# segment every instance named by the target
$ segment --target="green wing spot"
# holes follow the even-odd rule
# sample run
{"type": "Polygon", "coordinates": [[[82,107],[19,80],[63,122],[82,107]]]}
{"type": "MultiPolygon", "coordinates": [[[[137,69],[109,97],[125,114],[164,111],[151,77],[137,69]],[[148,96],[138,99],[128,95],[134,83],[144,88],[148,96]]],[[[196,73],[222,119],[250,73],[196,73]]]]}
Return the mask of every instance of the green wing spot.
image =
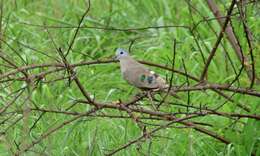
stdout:
{"type": "Polygon", "coordinates": [[[144,83],[146,76],[145,75],[141,75],[140,79],[142,83],[143,81],[144,83]]]}
{"type": "Polygon", "coordinates": [[[153,81],[153,76],[148,76],[147,80],[150,85],[153,81]]]}

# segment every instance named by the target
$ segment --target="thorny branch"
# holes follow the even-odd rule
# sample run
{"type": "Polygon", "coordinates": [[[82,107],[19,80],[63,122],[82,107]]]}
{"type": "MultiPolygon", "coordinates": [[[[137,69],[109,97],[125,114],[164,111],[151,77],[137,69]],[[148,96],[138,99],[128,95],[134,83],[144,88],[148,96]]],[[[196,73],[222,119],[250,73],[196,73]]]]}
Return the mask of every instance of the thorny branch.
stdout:
{"type": "Polygon", "coordinates": [[[227,12],[227,16],[220,32],[218,36],[217,40],[214,45],[207,60],[204,68],[202,73],[200,77],[200,80],[203,81],[205,77],[206,73],[207,75],[208,68],[213,58],[214,57],[220,43],[224,35],[224,32],[230,20],[230,17],[232,13],[232,11],[235,5],[236,1],[237,0],[232,0],[231,4],[227,12]]]}
{"type": "MultiPolygon", "coordinates": [[[[151,138],[155,137],[157,132],[162,130],[177,128],[174,124],[182,125],[182,127],[192,129],[207,136],[215,139],[224,144],[228,144],[233,141],[217,133],[213,127],[216,125],[198,120],[211,116],[224,118],[244,124],[242,119],[249,119],[260,120],[260,115],[255,113],[250,104],[235,100],[233,97],[237,95],[247,97],[260,99],[260,91],[253,88],[257,80],[255,63],[253,36],[248,24],[246,15],[243,9],[245,4],[239,3],[233,0],[230,5],[226,16],[222,16],[219,12],[214,12],[215,18],[204,17],[189,1],[185,1],[189,6],[191,15],[193,9],[203,19],[196,23],[196,19],[192,19],[192,26],[178,25],[151,26],[136,28],[98,27],[83,24],[84,19],[90,11],[91,6],[89,0],[87,7],[76,26],[72,25],[65,26],[43,25],[21,22],[20,24],[30,27],[37,27],[47,30],[48,35],[60,58],[54,58],[42,51],[18,41],[16,43],[25,48],[40,54],[57,62],[29,64],[13,46],[7,41],[14,41],[14,39],[4,34],[2,25],[3,15],[3,4],[0,8],[0,58],[1,62],[0,79],[0,91],[5,90],[6,97],[0,97],[3,102],[0,109],[1,118],[0,123],[2,127],[0,132],[0,136],[5,136],[11,128],[16,128],[22,121],[26,121],[36,113],[36,117],[32,119],[34,122],[30,128],[28,124],[24,125],[25,135],[29,137],[34,131],[38,124],[42,122],[44,116],[56,114],[68,117],[68,119],[63,121],[58,121],[33,139],[29,139],[25,141],[14,141],[13,146],[8,144],[13,155],[20,155],[32,150],[37,145],[42,142],[56,132],[78,120],[82,119],[105,118],[117,120],[118,119],[130,120],[138,125],[141,130],[140,136],[112,150],[106,155],[112,155],[126,149],[134,144],[142,144],[148,139],[152,142],[151,138]],[[152,29],[167,29],[170,28],[181,28],[190,31],[199,50],[202,58],[203,70],[200,76],[196,75],[189,70],[184,59],[180,53],[176,54],[176,41],[174,39],[173,58],[170,62],[171,66],[140,60],[139,62],[145,65],[155,67],[163,71],[167,71],[171,73],[169,89],[166,95],[161,99],[153,98],[154,102],[158,105],[159,110],[150,109],[149,95],[146,93],[134,97],[130,96],[128,100],[116,102],[100,102],[104,99],[95,99],[95,92],[89,89],[80,82],[81,79],[76,68],[84,68],[87,66],[90,68],[97,68],[97,65],[111,65],[118,62],[111,59],[103,58],[89,60],[75,63],[71,63],[69,57],[72,53],[74,44],[82,29],[99,29],[107,31],[114,31],[131,32],[146,31],[152,29]],[[228,55],[231,66],[235,72],[233,81],[224,83],[210,82],[205,79],[210,65],[224,37],[224,32],[238,57],[242,67],[237,71],[232,59],[228,55]],[[49,85],[63,81],[68,79],[70,86],[76,85],[76,91],[80,92],[84,98],[80,97],[73,99],[73,104],[65,109],[51,107],[45,106],[38,102],[34,101],[31,97],[34,91],[38,91],[41,84],[49,85]],[[213,34],[217,35],[217,40],[210,52],[207,60],[204,59],[204,55],[203,48],[206,44],[202,42],[198,30],[199,25],[206,23],[210,27],[213,34]],[[68,48],[65,52],[54,42],[54,38],[48,29],[75,29],[73,37],[68,46],[68,48]],[[251,61],[250,64],[242,49],[242,47],[232,27],[232,19],[238,15],[241,19],[251,61]],[[250,79],[250,88],[236,83],[242,75],[244,66],[250,79]],[[214,95],[220,101],[221,105],[210,102],[202,103],[198,98],[204,98],[206,95],[214,95]],[[221,30],[218,35],[212,26],[211,27],[209,22],[217,20],[221,26],[221,30]],[[232,105],[239,107],[233,112],[229,112],[222,109],[224,105],[232,105]],[[172,89],[182,98],[179,99],[167,98],[172,89]],[[23,64],[20,64],[8,54],[9,49],[20,59],[23,64]],[[184,70],[177,69],[176,63],[180,56],[184,70]],[[15,83],[23,83],[27,86],[18,89],[11,86],[15,83]],[[175,83],[174,76],[185,81],[181,83],[175,83]],[[83,107],[87,109],[79,111],[74,111],[74,107],[83,107]],[[187,93],[188,99],[184,101],[184,93],[187,93]],[[235,6],[236,4],[238,12],[234,13],[235,6]],[[194,103],[193,99],[197,99],[198,103],[194,103]],[[61,76],[61,72],[66,73],[66,75],[61,76]],[[31,90],[25,92],[26,87],[31,90]],[[24,113],[28,109],[30,113],[24,113]],[[21,108],[15,108],[21,105],[21,108]],[[24,107],[25,103],[29,104],[24,107]],[[218,106],[217,109],[213,106],[218,106]]],[[[207,0],[211,10],[217,10],[216,5],[211,0],[207,0]]],[[[130,47],[135,43],[133,41],[130,47]]]]}

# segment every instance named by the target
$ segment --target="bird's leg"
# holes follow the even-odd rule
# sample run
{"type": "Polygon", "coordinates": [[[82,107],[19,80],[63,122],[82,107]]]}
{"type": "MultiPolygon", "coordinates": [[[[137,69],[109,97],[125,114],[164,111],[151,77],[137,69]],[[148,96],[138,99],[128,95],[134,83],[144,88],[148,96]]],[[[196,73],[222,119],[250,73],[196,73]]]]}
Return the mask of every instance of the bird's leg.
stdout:
{"type": "Polygon", "coordinates": [[[153,99],[154,99],[152,92],[152,90],[148,90],[150,91],[147,91],[147,95],[152,105],[152,107],[154,110],[158,110],[154,103],[153,99]]]}
{"type": "Polygon", "coordinates": [[[159,101],[159,105],[158,103],[156,108],[158,111],[160,107],[163,103],[165,99],[166,98],[162,96],[161,93],[159,93],[160,97],[162,97],[162,100],[159,101]]]}

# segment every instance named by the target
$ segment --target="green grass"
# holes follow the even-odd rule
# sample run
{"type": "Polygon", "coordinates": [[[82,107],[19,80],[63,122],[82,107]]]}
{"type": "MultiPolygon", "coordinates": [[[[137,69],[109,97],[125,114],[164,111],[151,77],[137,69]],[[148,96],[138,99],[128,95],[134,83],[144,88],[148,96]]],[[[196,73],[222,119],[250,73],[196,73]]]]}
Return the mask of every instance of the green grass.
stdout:
{"type": "MultiPolygon", "coordinates": [[[[19,1],[4,1],[3,20],[4,39],[8,44],[2,43],[1,50],[7,58],[14,61],[17,66],[24,66],[30,64],[54,63],[56,59],[61,61],[53,43],[52,38],[57,46],[66,52],[76,29],[60,28],[48,28],[31,26],[22,23],[28,23],[40,25],[71,26],[77,26],[79,21],[87,6],[86,2],[82,0],[58,0],[54,1],[48,0],[27,0],[19,1]]],[[[184,71],[182,60],[183,59],[188,72],[192,75],[199,77],[204,66],[201,55],[193,37],[188,29],[182,28],[151,29],[131,31],[117,31],[86,28],[80,30],[74,45],[67,58],[70,64],[100,59],[104,60],[112,57],[115,53],[114,49],[118,47],[128,48],[131,42],[135,40],[130,54],[140,60],[145,60],[164,65],[170,65],[173,52],[173,39],[177,40],[175,69],[184,71]]],[[[151,155],[178,155],[220,156],[249,155],[253,150],[256,155],[260,155],[260,122],[252,119],[242,119],[236,122],[227,118],[214,116],[206,116],[193,119],[199,122],[204,122],[214,126],[205,128],[215,132],[231,141],[230,145],[226,145],[208,136],[190,128],[168,128],[157,132],[155,137],[133,145],[115,155],[143,155],[140,153],[148,153],[150,140],[151,155]]],[[[28,151],[23,155],[103,155],[138,137],[142,134],[136,123],[129,119],[106,118],[96,117],[86,117],[73,122],[47,137],[28,151]]],[[[142,0],[92,0],[90,11],[83,21],[83,25],[94,27],[104,27],[125,29],[167,25],[191,26],[192,23],[187,4],[183,1],[173,0],[152,0],[148,1],[142,0]]],[[[76,67],[77,75],[83,85],[99,102],[114,102],[120,99],[125,102],[139,90],[127,84],[121,77],[118,63],[104,64],[76,67]]],[[[64,111],[75,103],[75,99],[84,99],[74,82],[69,84],[67,80],[61,80],[50,83],[39,82],[36,89],[31,92],[31,103],[26,100],[30,92],[26,89],[20,98],[9,108],[7,112],[15,112],[9,120],[1,124],[1,131],[6,129],[13,122],[21,116],[26,105],[47,109],[60,110],[64,111]]],[[[46,112],[33,129],[30,134],[24,137],[24,120],[20,120],[0,137],[0,155],[12,155],[17,149],[14,141],[18,144],[25,140],[29,143],[39,137],[52,127],[70,119],[72,116],[46,112]]],[[[219,47],[208,71],[209,82],[222,83],[231,82],[235,76],[230,64],[226,59],[223,48],[219,47]]],[[[250,4],[247,9],[248,24],[255,38],[254,43],[255,61],[260,59],[259,50],[260,31],[259,4],[250,4]]],[[[215,108],[224,103],[225,99],[217,96],[217,94],[211,91],[205,92],[191,92],[191,102],[196,106],[205,105],[210,108],[215,108]]],[[[204,21],[197,27],[198,44],[202,47],[203,55],[207,57],[217,38],[204,21]]],[[[0,107],[4,106],[15,97],[11,93],[27,85],[22,81],[15,81],[6,87],[7,83],[0,83],[0,107]]],[[[236,94],[233,97],[234,101],[245,104],[253,110],[249,114],[259,114],[259,98],[236,94]]],[[[247,55],[248,48],[241,22],[234,17],[233,22],[236,34],[240,40],[243,49],[247,55]]],[[[191,2],[204,16],[213,17],[204,0],[196,0],[191,2]]],[[[227,40],[223,40],[223,45],[232,59],[238,72],[240,63],[227,40]]],[[[247,113],[228,101],[220,111],[246,114],[247,113]]],[[[32,111],[28,119],[28,127],[32,126],[41,114],[40,112],[32,111]]],[[[83,104],[77,104],[69,111],[76,112],[86,112],[91,107],[83,104]]],[[[175,85],[180,85],[186,82],[186,77],[174,74],[173,81],[175,85]]],[[[247,87],[251,84],[244,71],[239,81],[242,87],[247,87]]],[[[49,81],[66,75],[66,71],[61,71],[54,74],[50,74],[45,79],[49,81]]],[[[177,112],[185,109],[174,106],[165,106],[162,110],[166,112],[177,112]]],[[[149,67],[165,77],[170,77],[171,73],[155,67],[149,67]]],[[[102,113],[113,115],[128,114],[106,108],[102,113]]],[[[29,74],[36,74],[53,68],[28,70],[29,74]]],[[[218,33],[220,28],[216,20],[209,22],[218,33]]],[[[202,18],[194,11],[192,16],[197,23],[202,18]]],[[[182,100],[177,102],[186,103],[188,94],[181,93],[182,100]]],[[[148,109],[152,109],[148,100],[144,100],[142,104],[148,109]]],[[[256,74],[260,75],[260,62],[256,61],[256,74]]],[[[5,73],[11,69],[0,65],[1,73],[5,73]]],[[[163,121],[146,121],[150,123],[163,124],[163,121]]],[[[217,5],[224,11],[224,1],[217,5]]],[[[0,116],[0,122],[4,121],[9,116],[0,116]]],[[[253,88],[259,91],[259,84],[253,88]]],[[[15,77],[24,76],[20,72],[15,77]]],[[[197,83],[190,80],[191,86],[197,83]]],[[[178,123],[172,126],[183,126],[178,123]]],[[[229,3],[226,3],[225,7],[229,7],[229,3]]],[[[0,59],[1,64],[6,63],[0,59]]],[[[149,130],[155,126],[149,126],[149,130]]]]}

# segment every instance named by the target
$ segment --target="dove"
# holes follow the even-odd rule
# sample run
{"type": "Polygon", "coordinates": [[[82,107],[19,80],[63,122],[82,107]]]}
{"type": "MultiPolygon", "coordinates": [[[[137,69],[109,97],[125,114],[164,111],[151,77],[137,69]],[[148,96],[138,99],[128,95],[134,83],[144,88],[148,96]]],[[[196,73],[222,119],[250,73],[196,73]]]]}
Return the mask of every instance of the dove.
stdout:
{"type": "MultiPolygon", "coordinates": [[[[116,55],[114,59],[119,60],[121,73],[124,79],[130,84],[140,89],[145,90],[150,90],[167,92],[169,87],[165,80],[153,71],[152,71],[147,68],[142,64],[137,61],[130,56],[127,51],[119,47],[116,51],[116,55]]],[[[171,90],[169,91],[170,95],[176,96],[175,92],[171,90]]]]}

